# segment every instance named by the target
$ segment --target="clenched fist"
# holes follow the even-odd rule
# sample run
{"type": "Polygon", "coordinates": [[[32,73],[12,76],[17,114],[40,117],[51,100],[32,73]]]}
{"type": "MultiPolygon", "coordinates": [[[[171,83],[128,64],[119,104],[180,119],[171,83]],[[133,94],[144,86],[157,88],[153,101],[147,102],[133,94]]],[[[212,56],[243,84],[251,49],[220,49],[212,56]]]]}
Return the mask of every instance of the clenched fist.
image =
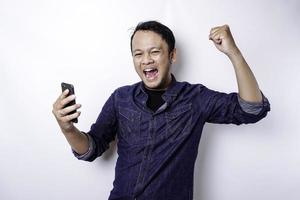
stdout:
{"type": "Polygon", "coordinates": [[[228,25],[225,25],[221,26],[215,27],[210,30],[209,39],[213,41],[217,49],[226,54],[227,56],[231,56],[239,52],[239,50],[235,43],[229,27],[228,25]]]}

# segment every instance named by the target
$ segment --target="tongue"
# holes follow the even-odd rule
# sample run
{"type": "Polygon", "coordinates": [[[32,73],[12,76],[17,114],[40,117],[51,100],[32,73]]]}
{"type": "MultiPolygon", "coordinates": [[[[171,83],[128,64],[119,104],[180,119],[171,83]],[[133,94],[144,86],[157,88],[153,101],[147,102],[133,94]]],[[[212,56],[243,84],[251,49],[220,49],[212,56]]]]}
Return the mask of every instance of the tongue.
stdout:
{"type": "Polygon", "coordinates": [[[146,77],[152,79],[150,78],[154,78],[156,76],[157,72],[157,70],[152,70],[148,72],[146,72],[146,77]]]}

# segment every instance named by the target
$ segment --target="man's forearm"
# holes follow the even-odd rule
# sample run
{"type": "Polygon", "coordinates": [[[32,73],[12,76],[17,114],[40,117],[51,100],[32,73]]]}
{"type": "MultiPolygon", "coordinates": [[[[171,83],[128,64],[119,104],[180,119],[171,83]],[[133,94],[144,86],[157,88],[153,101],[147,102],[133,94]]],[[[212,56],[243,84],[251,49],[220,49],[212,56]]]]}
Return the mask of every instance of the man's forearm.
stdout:
{"type": "Polygon", "coordinates": [[[73,127],[70,131],[66,132],[63,132],[63,133],[71,147],[75,152],[79,154],[83,154],[87,152],[89,148],[89,142],[87,136],[79,131],[74,125],[73,127]]]}
{"type": "Polygon", "coordinates": [[[228,56],[232,63],[234,67],[235,72],[238,85],[238,89],[240,97],[246,101],[251,102],[261,102],[262,100],[262,95],[255,77],[250,68],[239,49],[236,49],[236,51],[230,55],[228,55],[228,56]]]}
{"type": "Polygon", "coordinates": [[[210,32],[209,39],[213,41],[217,49],[224,53],[228,56],[232,63],[234,67],[236,75],[238,86],[239,94],[242,99],[249,102],[262,102],[262,96],[256,80],[250,68],[236,45],[230,30],[229,26],[225,24],[225,25],[212,28],[210,32]]]}

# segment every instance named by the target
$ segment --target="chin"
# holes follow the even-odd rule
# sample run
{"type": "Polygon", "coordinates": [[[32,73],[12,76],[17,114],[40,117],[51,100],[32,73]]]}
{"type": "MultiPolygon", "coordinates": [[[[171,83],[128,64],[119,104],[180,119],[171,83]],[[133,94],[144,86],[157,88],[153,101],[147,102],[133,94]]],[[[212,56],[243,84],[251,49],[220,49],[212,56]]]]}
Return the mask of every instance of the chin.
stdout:
{"type": "Polygon", "coordinates": [[[161,83],[163,82],[159,82],[158,81],[150,83],[148,82],[144,82],[144,84],[148,89],[159,90],[164,90],[168,87],[166,86],[165,86],[161,83]]]}
{"type": "Polygon", "coordinates": [[[160,89],[160,84],[158,83],[150,83],[146,81],[144,81],[144,84],[147,88],[152,89],[160,89]]]}

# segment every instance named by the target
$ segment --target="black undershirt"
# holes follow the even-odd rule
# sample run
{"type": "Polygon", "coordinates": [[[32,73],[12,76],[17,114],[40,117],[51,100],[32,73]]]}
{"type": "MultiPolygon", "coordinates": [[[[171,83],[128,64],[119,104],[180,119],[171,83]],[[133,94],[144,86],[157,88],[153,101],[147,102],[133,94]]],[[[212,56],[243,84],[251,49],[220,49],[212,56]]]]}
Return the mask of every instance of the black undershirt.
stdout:
{"type": "Polygon", "coordinates": [[[150,90],[144,87],[145,91],[148,95],[147,105],[148,107],[149,108],[154,112],[162,106],[165,102],[162,97],[163,93],[165,92],[164,90],[160,91],[150,90]]]}

